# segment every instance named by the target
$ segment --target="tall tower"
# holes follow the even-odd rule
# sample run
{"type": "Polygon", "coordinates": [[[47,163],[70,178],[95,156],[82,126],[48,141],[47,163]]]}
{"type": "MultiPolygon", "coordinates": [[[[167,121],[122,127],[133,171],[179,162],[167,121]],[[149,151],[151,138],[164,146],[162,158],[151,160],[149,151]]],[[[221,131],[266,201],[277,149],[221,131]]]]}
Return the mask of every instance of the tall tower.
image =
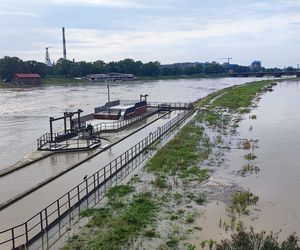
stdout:
{"type": "Polygon", "coordinates": [[[48,50],[49,47],[46,47],[45,62],[46,65],[50,67],[53,66],[52,62],[51,62],[48,50]]]}
{"type": "Polygon", "coordinates": [[[62,27],[62,31],[63,41],[63,57],[66,61],[67,58],[66,53],[66,46],[65,33],[65,29],[66,28],[62,27]]]}

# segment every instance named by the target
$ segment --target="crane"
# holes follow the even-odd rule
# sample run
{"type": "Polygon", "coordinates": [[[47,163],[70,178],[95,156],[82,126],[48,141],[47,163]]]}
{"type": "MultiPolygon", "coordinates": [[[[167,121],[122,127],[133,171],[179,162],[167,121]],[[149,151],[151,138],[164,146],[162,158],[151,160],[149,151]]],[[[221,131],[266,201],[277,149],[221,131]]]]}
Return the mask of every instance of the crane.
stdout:
{"type": "Polygon", "coordinates": [[[230,64],[230,60],[234,58],[228,57],[226,58],[216,58],[219,59],[226,59],[227,61],[228,66],[230,64]]]}

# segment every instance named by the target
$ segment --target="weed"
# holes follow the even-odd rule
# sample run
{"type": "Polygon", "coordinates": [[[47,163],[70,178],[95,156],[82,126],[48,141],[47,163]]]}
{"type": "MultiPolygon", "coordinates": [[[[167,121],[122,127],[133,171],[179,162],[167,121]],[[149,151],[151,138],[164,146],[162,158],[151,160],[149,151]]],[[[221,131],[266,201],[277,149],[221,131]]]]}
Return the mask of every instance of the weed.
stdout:
{"type": "Polygon", "coordinates": [[[245,165],[244,164],[242,171],[241,169],[241,174],[244,175],[248,173],[253,174],[253,173],[257,174],[260,170],[260,168],[259,167],[249,163],[245,165]]]}
{"type": "Polygon", "coordinates": [[[196,248],[196,246],[194,245],[190,244],[187,246],[187,250],[195,250],[196,248]]]}
{"type": "Polygon", "coordinates": [[[124,185],[118,185],[120,186],[116,186],[111,188],[110,189],[107,193],[107,197],[111,199],[111,198],[122,197],[123,197],[130,193],[134,191],[134,188],[132,186],[124,185]]]}
{"type": "Polygon", "coordinates": [[[258,200],[258,196],[254,196],[252,193],[248,192],[235,192],[232,198],[232,204],[230,208],[232,212],[231,213],[232,215],[235,210],[239,215],[240,213],[244,214],[248,214],[249,212],[247,208],[250,205],[256,204],[258,200]]]}
{"type": "Polygon", "coordinates": [[[243,149],[248,150],[252,149],[251,148],[251,144],[250,140],[244,140],[242,144],[243,148],[243,149]]]}
{"type": "Polygon", "coordinates": [[[177,201],[182,200],[183,195],[177,192],[174,194],[174,199],[177,200],[177,201]]]}
{"type": "Polygon", "coordinates": [[[269,249],[276,250],[299,250],[300,248],[298,244],[299,238],[292,233],[285,241],[283,241],[281,245],[278,242],[278,234],[272,233],[268,234],[264,231],[259,233],[255,233],[253,228],[251,227],[249,233],[243,230],[239,231],[235,234],[231,234],[231,240],[223,240],[218,244],[216,245],[216,249],[220,250],[233,249],[261,250],[265,250],[269,249]]]}
{"type": "Polygon", "coordinates": [[[193,223],[195,220],[196,214],[194,213],[188,213],[186,217],[186,222],[189,224],[193,223]]]}
{"type": "Polygon", "coordinates": [[[244,154],[244,159],[248,161],[254,160],[258,157],[252,153],[250,153],[245,155],[244,154]]]}
{"type": "Polygon", "coordinates": [[[152,183],[157,187],[163,189],[168,187],[168,186],[165,176],[156,176],[155,179],[156,180],[152,183]]]}
{"type": "Polygon", "coordinates": [[[157,237],[157,234],[155,229],[153,228],[150,229],[145,231],[144,235],[149,238],[153,238],[157,237]]]}
{"type": "Polygon", "coordinates": [[[204,193],[199,193],[198,195],[194,197],[194,201],[199,205],[202,205],[206,200],[206,194],[204,193]]]}
{"type": "Polygon", "coordinates": [[[178,220],[179,218],[179,216],[175,214],[172,214],[170,218],[171,221],[178,220]]]}

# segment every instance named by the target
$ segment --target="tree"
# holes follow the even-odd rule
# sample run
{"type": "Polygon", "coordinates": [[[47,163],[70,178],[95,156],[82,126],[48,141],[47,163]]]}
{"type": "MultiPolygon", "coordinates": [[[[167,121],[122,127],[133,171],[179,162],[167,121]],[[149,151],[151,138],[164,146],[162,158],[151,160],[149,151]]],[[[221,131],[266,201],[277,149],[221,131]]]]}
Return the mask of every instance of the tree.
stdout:
{"type": "Polygon", "coordinates": [[[142,70],[142,74],[145,76],[156,76],[160,75],[160,63],[156,61],[157,62],[149,62],[145,64],[143,64],[142,70]]]}
{"type": "Polygon", "coordinates": [[[11,57],[5,56],[4,58],[0,59],[0,75],[3,81],[4,80],[10,82],[14,76],[15,73],[27,73],[25,65],[23,61],[17,57],[11,57]]]}

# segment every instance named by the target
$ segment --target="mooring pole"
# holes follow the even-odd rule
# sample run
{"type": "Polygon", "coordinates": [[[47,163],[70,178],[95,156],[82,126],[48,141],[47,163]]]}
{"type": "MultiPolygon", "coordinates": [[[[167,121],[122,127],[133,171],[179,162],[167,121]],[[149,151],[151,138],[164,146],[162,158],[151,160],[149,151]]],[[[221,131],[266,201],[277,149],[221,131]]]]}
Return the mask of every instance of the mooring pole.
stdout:
{"type": "Polygon", "coordinates": [[[64,132],[65,134],[67,129],[66,124],[66,112],[64,112],[64,132]]]}
{"type": "Polygon", "coordinates": [[[79,109],[78,110],[78,129],[82,128],[81,127],[80,118],[80,113],[83,111],[79,109]]]}
{"type": "Polygon", "coordinates": [[[110,87],[109,82],[107,82],[108,94],[108,110],[110,116],[110,87]]]}
{"type": "Polygon", "coordinates": [[[54,118],[52,117],[49,118],[50,128],[50,135],[51,143],[53,140],[53,130],[52,123],[54,118]]]}
{"type": "Polygon", "coordinates": [[[69,114],[70,122],[70,131],[74,130],[73,129],[72,124],[72,118],[73,114],[69,114]]]}

